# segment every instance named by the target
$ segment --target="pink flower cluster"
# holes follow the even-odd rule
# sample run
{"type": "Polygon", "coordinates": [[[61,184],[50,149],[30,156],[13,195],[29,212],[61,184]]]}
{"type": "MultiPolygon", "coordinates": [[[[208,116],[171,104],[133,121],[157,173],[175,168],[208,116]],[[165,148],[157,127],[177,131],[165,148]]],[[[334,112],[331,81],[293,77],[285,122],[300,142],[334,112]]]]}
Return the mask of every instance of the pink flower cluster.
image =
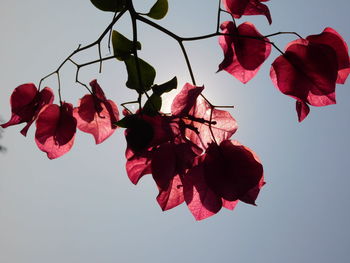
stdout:
{"type": "MultiPolygon", "coordinates": [[[[321,34],[308,36],[304,39],[300,38],[289,43],[283,53],[272,64],[270,75],[275,86],[283,93],[296,99],[296,109],[299,121],[303,121],[310,111],[309,105],[316,106],[326,106],[336,103],[335,96],[335,90],[336,84],[344,84],[350,72],[350,62],[347,45],[343,38],[333,28],[326,28],[321,34]]],[[[243,83],[245,83],[252,79],[257,73],[260,67],[270,54],[271,48],[271,42],[259,33],[252,23],[246,22],[237,26],[233,21],[227,21],[221,24],[222,35],[218,39],[224,53],[224,59],[219,66],[219,70],[225,70],[243,83]]],[[[263,0],[223,0],[223,3],[228,12],[235,18],[239,18],[243,15],[265,15],[271,25],[272,20],[268,9],[263,0]]]]}
{"type": "Polygon", "coordinates": [[[26,122],[27,124],[21,132],[25,136],[32,123],[36,120],[36,127],[35,140],[40,150],[47,153],[48,158],[53,159],[57,158],[65,154],[72,148],[77,128],[93,135],[97,144],[101,143],[111,135],[117,127],[114,123],[119,119],[119,113],[117,107],[113,101],[107,100],[102,90],[95,79],[90,84],[92,88],[92,94],[85,95],[79,102],[79,106],[73,109],[72,104],[64,102],[61,105],[53,104],[54,94],[50,88],[45,88],[40,91],[31,83],[18,86],[12,94],[10,99],[12,115],[10,120],[6,123],[0,126],[4,128],[26,122]]]}
{"type": "Polygon", "coordinates": [[[259,159],[253,151],[237,142],[229,139],[237,129],[237,123],[229,112],[216,109],[200,96],[203,88],[186,84],[182,90],[173,100],[171,115],[163,115],[149,116],[139,112],[134,115],[126,116],[127,120],[126,138],[128,143],[126,154],[127,161],[126,167],[129,178],[134,184],[138,183],[139,179],[146,174],[151,174],[159,189],[157,200],[160,206],[165,211],[185,202],[193,215],[198,220],[204,219],[216,213],[223,207],[233,209],[239,200],[254,205],[260,189],[264,185],[263,168],[259,159]]]}

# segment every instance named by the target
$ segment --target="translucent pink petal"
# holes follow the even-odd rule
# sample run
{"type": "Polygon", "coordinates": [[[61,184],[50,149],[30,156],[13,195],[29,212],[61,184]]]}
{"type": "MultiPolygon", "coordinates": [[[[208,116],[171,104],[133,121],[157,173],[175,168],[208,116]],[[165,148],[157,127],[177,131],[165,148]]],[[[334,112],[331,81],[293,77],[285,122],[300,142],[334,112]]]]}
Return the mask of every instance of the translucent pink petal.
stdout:
{"type": "Polygon", "coordinates": [[[133,184],[137,184],[141,177],[147,174],[151,174],[151,154],[150,152],[146,152],[142,154],[136,154],[129,148],[127,148],[126,153],[127,162],[126,163],[126,168],[127,174],[130,180],[133,184]]]}
{"type": "Polygon", "coordinates": [[[112,124],[119,119],[119,112],[117,107],[113,101],[109,100],[101,102],[102,101],[97,101],[93,95],[85,95],[79,102],[78,107],[74,109],[74,116],[77,120],[78,126],[77,126],[81,131],[92,134],[94,136],[96,144],[102,143],[106,139],[113,134],[117,126],[112,124]]]}
{"type": "MultiPolygon", "coordinates": [[[[285,54],[280,56],[273,62],[270,73],[270,76],[274,84],[281,92],[294,98],[299,101],[315,106],[324,106],[336,103],[335,96],[335,89],[338,72],[338,64],[335,51],[329,46],[323,44],[311,43],[309,41],[300,39],[290,43],[287,47],[285,54]]],[[[307,109],[304,106],[304,116],[307,109]]]]}
{"type": "Polygon", "coordinates": [[[243,15],[265,15],[271,25],[272,22],[270,12],[267,6],[261,3],[261,2],[265,2],[269,0],[223,0],[224,7],[236,18],[240,18],[243,15]]]}
{"type": "Polygon", "coordinates": [[[171,181],[169,184],[167,189],[159,189],[159,193],[157,197],[157,200],[159,204],[163,211],[165,211],[173,208],[183,203],[184,201],[183,188],[181,180],[179,176],[180,175],[176,175],[171,181]]]}
{"type": "Polygon", "coordinates": [[[337,83],[344,84],[350,72],[350,62],[348,50],[348,47],[345,41],[339,33],[333,29],[328,27],[324,29],[324,30],[321,34],[308,36],[306,39],[312,43],[322,44],[330,46],[336,52],[338,64],[338,72],[337,83]]]}
{"type": "Polygon", "coordinates": [[[34,121],[37,117],[37,115],[42,108],[44,106],[53,102],[54,96],[52,90],[48,88],[45,88],[39,93],[36,87],[33,83],[27,83],[29,84],[24,84],[17,87],[12,94],[10,99],[12,116],[10,120],[6,123],[1,125],[1,127],[5,128],[10,126],[19,124],[27,121],[27,125],[20,131],[25,137],[29,128],[34,121]]]}
{"type": "Polygon", "coordinates": [[[102,89],[98,83],[96,79],[93,80],[89,83],[92,88],[92,91],[95,96],[100,100],[103,101],[107,100],[104,93],[102,89]]]}
{"type": "Polygon", "coordinates": [[[263,37],[257,30],[252,23],[247,22],[238,26],[237,30],[239,35],[245,36],[249,36],[258,38],[262,38],[260,40],[258,39],[243,37],[234,37],[233,40],[234,44],[234,48],[236,52],[237,59],[241,66],[246,70],[255,70],[259,68],[269,55],[271,51],[271,43],[264,42],[268,40],[262,41],[263,37]]]}
{"type": "Polygon", "coordinates": [[[263,37],[256,29],[253,24],[247,22],[242,24],[237,29],[232,22],[225,22],[221,25],[222,33],[227,34],[231,34],[230,36],[226,35],[221,35],[219,38],[219,43],[223,50],[224,54],[224,59],[219,66],[219,70],[225,70],[243,83],[246,83],[256,75],[262,64],[270,54],[271,50],[271,45],[266,38],[262,38],[263,37]],[[260,38],[262,39],[254,39],[256,38],[260,38]]]}
{"type": "Polygon", "coordinates": [[[228,201],[233,201],[240,200],[247,203],[254,204],[256,196],[251,195],[247,195],[249,191],[257,187],[263,177],[263,167],[253,151],[235,141],[225,140],[218,146],[215,144],[211,144],[207,150],[203,163],[205,180],[210,188],[219,196],[228,201]],[[249,199],[249,197],[254,197],[254,199],[249,199]]]}
{"type": "Polygon", "coordinates": [[[222,205],[222,200],[209,188],[203,175],[204,173],[204,169],[202,165],[198,165],[188,171],[183,181],[184,191],[184,195],[186,203],[189,209],[197,221],[198,220],[202,220],[211,216],[217,213],[221,209],[222,205]]]}
{"type": "Polygon", "coordinates": [[[239,202],[238,200],[234,201],[228,201],[224,199],[222,199],[222,206],[227,209],[231,210],[235,210],[234,209],[238,203],[239,202]]]}
{"type": "Polygon", "coordinates": [[[186,115],[193,106],[195,103],[197,98],[203,90],[204,86],[200,87],[194,86],[188,83],[186,83],[182,90],[180,92],[174,99],[171,107],[171,111],[173,115],[178,116],[182,116],[186,115]]]}
{"type": "Polygon", "coordinates": [[[298,121],[301,122],[306,118],[310,111],[310,109],[308,105],[304,102],[302,101],[298,101],[297,99],[296,104],[296,109],[298,116],[298,121]]]}
{"type": "Polygon", "coordinates": [[[61,107],[57,105],[53,104],[47,105],[39,114],[36,124],[37,129],[35,135],[35,140],[40,150],[46,152],[49,159],[54,159],[59,157],[63,155],[69,151],[73,145],[76,129],[76,121],[72,114],[73,109],[72,105],[67,103],[63,103],[61,107]]]}
{"type": "MultiPolygon", "coordinates": [[[[217,143],[221,143],[221,142],[230,138],[236,131],[238,127],[236,120],[232,117],[230,113],[226,111],[215,109],[214,108],[212,114],[211,112],[212,110],[209,104],[202,97],[198,97],[197,101],[189,113],[191,115],[197,118],[209,121],[212,116],[211,122],[212,120],[211,128],[214,135],[217,143]]],[[[206,149],[209,143],[213,142],[212,134],[211,134],[208,123],[202,123],[197,121],[193,121],[189,124],[197,129],[198,133],[190,129],[186,129],[186,136],[194,143],[200,147],[204,150],[206,149]]]]}
{"type": "Polygon", "coordinates": [[[161,145],[160,144],[159,148],[155,149],[152,156],[152,165],[151,163],[152,171],[152,175],[159,188],[163,189],[167,189],[170,183],[176,174],[177,172],[176,168],[176,164],[175,145],[170,143],[165,143],[161,145]]]}
{"type": "Polygon", "coordinates": [[[261,189],[265,184],[264,177],[261,177],[261,179],[258,185],[257,185],[253,188],[248,191],[244,196],[240,198],[241,201],[254,205],[256,205],[255,202],[259,194],[261,189]]]}

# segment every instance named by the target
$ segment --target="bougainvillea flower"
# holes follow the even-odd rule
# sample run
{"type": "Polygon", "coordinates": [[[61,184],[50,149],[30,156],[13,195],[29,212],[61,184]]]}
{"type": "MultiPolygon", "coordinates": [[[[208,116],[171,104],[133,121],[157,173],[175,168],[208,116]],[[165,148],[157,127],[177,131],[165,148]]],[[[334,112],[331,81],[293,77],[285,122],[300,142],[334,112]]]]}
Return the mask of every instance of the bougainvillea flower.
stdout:
{"type": "Polygon", "coordinates": [[[73,116],[73,106],[68,103],[62,103],[61,107],[55,104],[46,105],[39,114],[36,123],[36,127],[35,140],[40,150],[46,152],[49,159],[54,159],[59,157],[65,154],[72,148],[74,141],[76,130],[77,121],[73,116]]]}
{"type": "Polygon", "coordinates": [[[174,99],[172,105],[172,114],[175,115],[180,111],[175,110],[179,107],[186,110],[181,110],[179,115],[186,118],[182,120],[186,123],[187,127],[192,127],[192,129],[186,129],[185,136],[204,151],[209,143],[213,142],[212,136],[214,135],[216,143],[220,143],[224,140],[228,139],[237,131],[237,123],[230,113],[226,111],[218,110],[212,107],[206,100],[199,96],[204,87],[197,87],[187,83],[180,92],[174,99]],[[193,94],[197,94],[194,97],[193,94]]]}
{"type": "Polygon", "coordinates": [[[163,210],[168,210],[184,202],[183,189],[181,180],[187,171],[187,169],[192,167],[196,156],[192,150],[190,145],[185,143],[180,144],[170,143],[166,143],[154,150],[151,167],[152,167],[152,175],[159,189],[159,193],[157,200],[163,210]]]}
{"type": "Polygon", "coordinates": [[[180,139],[180,129],[173,123],[173,118],[163,115],[150,116],[139,113],[128,117],[126,133],[127,143],[126,155],[127,159],[126,168],[128,176],[133,183],[137,184],[141,177],[147,174],[152,174],[154,180],[158,188],[159,192],[157,199],[160,206],[164,211],[172,208],[184,202],[181,179],[191,166],[192,168],[196,155],[193,149],[197,147],[192,143],[188,141],[180,139]]]}
{"type": "Polygon", "coordinates": [[[338,71],[337,84],[344,84],[350,72],[350,62],[349,58],[348,47],[346,43],[340,34],[333,29],[328,27],[324,29],[324,30],[321,34],[308,36],[306,39],[310,42],[313,43],[323,44],[332,47],[336,53],[337,57],[338,65],[338,71]]]}
{"type": "Polygon", "coordinates": [[[248,195],[249,191],[256,188],[259,184],[263,176],[263,168],[255,153],[248,148],[235,141],[225,140],[220,145],[212,144],[208,147],[203,163],[204,167],[204,176],[208,185],[217,195],[226,200],[231,201],[240,200],[250,204],[255,204],[255,196],[248,195]]]}
{"type": "Polygon", "coordinates": [[[208,148],[205,154],[199,158],[198,165],[190,169],[184,180],[184,192],[185,200],[191,212],[197,220],[204,219],[218,212],[223,206],[229,209],[233,209],[239,200],[249,204],[255,205],[255,201],[261,188],[264,184],[263,173],[263,168],[257,155],[248,148],[235,141],[225,140],[219,145],[212,143],[208,148]]]}
{"type": "Polygon", "coordinates": [[[27,84],[23,84],[17,87],[13,92],[10,99],[12,116],[10,120],[6,123],[1,125],[2,128],[26,122],[28,124],[20,131],[25,137],[28,130],[31,125],[35,120],[39,112],[44,106],[53,102],[54,98],[53,91],[49,88],[45,88],[39,92],[35,85],[32,82],[27,84]]]}
{"type": "Polygon", "coordinates": [[[132,149],[135,152],[141,152],[146,151],[153,147],[169,141],[173,140],[175,135],[172,133],[172,129],[170,125],[171,119],[166,116],[161,115],[151,116],[141,113],[137,113],[129,116],[128,121],[128,126],[125,132],[125,136],[128,144],[128,148],[132,149]]]}
{"type": "Polygon", "coordinates": [[[236,120],[234,119],[228,111],[219,110],[211,107],[208,102],[203,99],[202,97],[198,97],[197,101],[194,107],[190,110],[189,115],[194,117],[198,120],[189,122],[195,128],[198,133],[193,130],[189,129],[186,130],[186,137],[190,139],[191,141],[204,150],[209,146],[207,145],[214,141],[212,137],[213,135],[215,139],[215,142],[219,144],[223,141],[229,139],[236,131],[238,127],[236,120]],[[211,124],[209,128],[209,123],[205,122],[199,122],[198,119],[210,120],[211,124]],[[210,128],[213,132],[211,134],[210,128]]]}
{"type": "Polygon", "coordinates": [[[219,43],[223,50],[224,54],[224,59],[219,66],[219,71],[224,70],[231,74],[243,83],[246,83],[255,76],[263,62],[265,61],[270,54],[271,50],[271,45],[266,37],[265,39],[251,23],[247,22],[236,27],[234,23],[230,21],[227,21],[221,24],[222,33],[226,35],[219,36],[219,43]]]}
{"type": "Polygon", "coordinates": [[[199,165],[189,170],[183,184],[184,197],[187,205],[190,211],[196,220],[202,220],[207,218],[219,212],[222,206],[222,198],[218,197],[214,192],[208,185],[205,179],[204,174],[204,165],[199,165]]]}
{"type": "Polygon", "coordinates": [[[324,106],[336,103],[335,96],[335,90],[338,73],[338,60],[336,51],[331,46],[324,44],[320,44],[303,39],[298,39],[290,43],[287,47],[285,53],[277,58],[272,64],[270,75],[274,84],[281,92],[294,98],[297,100],[297,110],[299,121],[302,121],[307,115],[309,111],[307,104],[314,106],[324,106]]]}
{"type": "Polygon", "coordinates": [[[260,2],[265,2],[269,0],[223,0],[224,8],[225,6],[226,10],[232,14],[234,18],[239,18],[243,15],[265,15],[270,25],[272,22],[270,12],[267,6],[260,2]]]}
{"type": "Polygon", "coordinates": [[[296,109],[298,117],[298,121],[300,122],[304,120],[307,116],[309,114],[310,110],[309,106],[303,101],[297,100],[296,103],[296,109]]]}
{"type": "Polygon", "coordinates": [[[183,187],[182,182],[179,175],[175,175],[170,181],[168,187],[164,189],[159,188],[159,193],[157,197],[157,201],[163,211],[165,211],[173,208],[183,203],[184,202],[183,187]]]}
{"type": "Polygon", "coordinates": [[[171,106],[171,113],[176,116],[182,116],[180,117],[187,115],[190,110],[195,104],[198,97],[200,95],[204,88],[204,86],[200,87],[191,85],[192,84],[186,83],[182,89],[180,93],[177,94],[171,106]]]}
{"type": "Polygon", "coordinates": [[[152,156],[151,152],[145,151],[143,153],[139,153],[138,151],[137,155],[129,146],[126,151],[126,157],[127,161],[126,164],[126,168],[127,174],[130,180],[133,184],[137,184],[141,177],[147,174],[151,174],[151,156],[152,156]]]}
{"type": "Polygon", "coordinates": [[[171,128],[169,125],[169,119],[165,116],[150,116],[138,113],[133,115],[129,115],[128,127],[125,131],[125,135],[127,142],[126,157],[127,159],[126,168],[128,176],[132,183],[137,184],[141,177],[144,175],[152,173],[151,164],[155,148],[174,139],[171,128]]]}
{"type": "Polygon", "coordinates": [[[77,126],[81,131],[92,134],[94,136],[96,144],[101,143],[114,133],[114,132],[117,127],[114,123],[119,120],[119,112],[117,107],[115,103],[111,100],[107,100],[103,91],[95,79],[89,83],[92,88],[92,95],[89,94],[80,99],[78,107],[74,109],[74,116],[77,121],[77,126]]]}
{"type": "Polygon", "coordinates": [[[147,174],[152,174],[151,166],[151,162],[153,155],[153,148],[172,140],[173,136],[169,124],[169,119],[165,116],[150,116],[139,113],[132,115],[128,115],[127,128],[125,131],[125,135],[127,143],[126,156],[127,161],[126,166],[127,175],[133,184],[137,184],[141,177],[147,174]]]}

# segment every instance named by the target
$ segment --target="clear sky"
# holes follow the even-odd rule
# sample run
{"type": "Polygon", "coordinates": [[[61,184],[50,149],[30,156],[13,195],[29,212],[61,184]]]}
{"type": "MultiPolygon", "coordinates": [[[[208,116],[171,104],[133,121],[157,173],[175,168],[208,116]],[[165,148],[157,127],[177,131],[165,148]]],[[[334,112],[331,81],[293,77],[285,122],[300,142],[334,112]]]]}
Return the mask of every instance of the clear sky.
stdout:
{"type": "MultiPolygon", "coordinates": [[[[223,210],[211,218],[196,223],[185,205],[163,213],[155,200],[157,189],[150,176],[145,176],[137,186],[132,185],[125,173],[125,143],[122,130],[118,130],[108,141],[95,147],[92,136],[78,132],[73,150],[57,160],[48,160],[45,154],[38,149],[34,141],[34,125],[25,139],[19,132],[21,127],[9,127],[0,142],[8,148],[7,154],[0,154],[0,263],[58,263],[177,262],[293,263],[297,262],[342,263],[350,262],[350,212],[350,172],[349,141],[350,119],[350,83],[337,87],[337,105],[320,108],[311,107],[311,113],[304,122],[298,124],[294,106],[295,102],[274,88],[269,78],[270,65],[278,53],[273,52],[256,77],[246,85],[241,84],[226,72],[214,74],[223,57],[216,38],[186,44],[198,84],[206,85],[205,95],[216,104],[236,106],[231,113],[238,120],[239,129],[233,138],[253,149],[263,161],[267,183],[261,192],[255,207],[240,203],[234,211],[223,210]]],[[[38,83],[41,77],[54,70],[68,54],[80,44],[88,44],[97,38],[112,18],[112,13],[104,13],[94,8],[88,0],[30,0],[2,0],[0,12],[0,74],[1,78],[0,101],[0,116],[7,121],[10,115],[9,97],[16,86],[28,82],[38,83]]],[[[265,17],[247,17],[240,21],[253,21],[263,35],[281,31],[295,31],[304,36],[320,33],[327,26],[333,27],[350,43],[349,16],[350,2],[346,0],[271,1],[267,3],[272,14],[273,24],[269,26],[265,17]]],[[[167,17],[159,23],[184,37],[212,33],[215,29],[217,1],[201,0],[169,0],[170,9],[167,17]]],[[[190,79],[178,46],[155,30],[140,25],[140,40],[144,46],[141,56],[157,68],[156,82],[161,83],[177,75],[181,86],[190,79]]],[[[113,61],[105,63],[103,73],[99,74],[96,66],[83,69],[80,80],[87,82],[97,77],[107,95],[119,104],[133,98],[135,94],[125,88],[126,74],[124,65],[113,61]]],[[[74,105],[85,93],[82,87],[74,83],[74,68],[68,65],[62,72],[63,98],[74,105]]],[[[281,48],[294,38],[289,35],[271,39],[281,48]]],[[[154,3],[149,0],[134,0],[139,9],[145,11],[154,3]]],[[[130,22],[127,17],[117,29],[130,36],[130,22]]],[[[97,58],[96,49],[80,56],[81,61],[97,58]]],[[[53,78],[44,83],[56,90],[58,83],[53,78]]]]}

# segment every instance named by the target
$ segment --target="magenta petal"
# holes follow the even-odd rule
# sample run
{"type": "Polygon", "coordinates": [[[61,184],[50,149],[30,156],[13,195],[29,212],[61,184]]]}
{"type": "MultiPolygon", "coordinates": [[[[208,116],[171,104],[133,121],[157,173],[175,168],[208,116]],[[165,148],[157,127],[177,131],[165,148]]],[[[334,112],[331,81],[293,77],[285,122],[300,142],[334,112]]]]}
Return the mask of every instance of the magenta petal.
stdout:
{"type": "Polygon", "coordinates": [[[74,109],[74,116],[77,120],[78,124],[78,129],[84,132],[92,134],[94,136],[96,144],[101,143],[114,133],[114,132],[117,127],[115,124],[119,119],[119,112],[117,107],[115,103],[111,100],[107,100],[104,93],[102,89],[95,78],[95,80],[91,81],[90,84],[93,94],[85,95],[79,102],[79,106],[74,109]]]}
{"type": "Polygon", "coordinates": [[[264,40],[262,35],[257,31],[253,24],[247,22],[242,24],[237,29],[233,22],[227,22],[227,21],[221,24],[222,33],[232,35],[221,35],[219,38],[219,43],[223,50],[224,54],[224,59],[219,66],[219,70],[225,70],[243,83],[246,83],[256,75],[263,62],[265,61],[270,54],[271,50],[271,45],[266,38],[264,40]],[[243,35],[248,37],[239,37],[243,35]],[[256,38],[261,38],[261,40],[255,39],[256,38]]]}
{"type": "Polygon", "coordinates": [[[170,143],[165,143],[161,145],[160,144],[159,148],[155,149],[152,157],[152,165],[151,163],[153,177],[159,188],[163,189],[167,189],[171,181],[176,174],[176,159],[174,145],[170,143]]]}
{"type": "MultiPolygon", "coordinates": [[[[336,53],[330,46],[322,44],[312,43],[306,40],[299,39],[290,43],[287,47],[285,55],[278,57],[272,64],[270,76],[274,84],[281,92],[294,98],[299,101],[315,106],[323,106],[330,105],[335,103],[335,90],[338,72],[338,65],[336,53]]],[[[303,105],[299,105],[297,109],[300,119],[306,118],[307,108],[303,105]]]]}
{"type": "Polygon", "coordinates": [[[113,134],[117,126],[111,124],[119,119],[119,112],[117,107],[114,102],[110,100],[103,102],[96,101],[93,95],[85,95],[80,101],[78,107],[74,109],[74,116],[77,120],[78,126],[77,126],[81,131],[92,134],[94,136],[96,144],[102,143],[106,139],[113,134]],[[95,107],[97,103],[99,107],[95,107]]]}
{"type": "Polygon", "coordinates": [[[306,39],[312,43],[322,44],[327,45],[332,48],[336,53],[338,64],[338,72],[337,83],[344,84],[350,72],[350,62],[348,50],[348,47],[345,41],[339,33],[333,29],[328,27],[324,29],[324,30],[321,34],[308,36],[306,39]]]}
{"type": "Polygon", "coordinates": [[[216,195],[208,186],[203,176],[204,170],[202,165],[199,165],[191,169],[190,169],[184,180],[184,195],[186,203],[189,209],[197,221],[198,220],[202,220],[211,216],[217,213],[221,209],[222,203],[221,198],[216,195]]]}
{"type": "Polygon", "coordinates": [[[176,175],[171,181],[169,184],[167,189],[159,189],[159,193],[157,197],[157,200],[159,204],[163,211],[165,211],[173,208],[183,203],[184,201],[183,188],[181,180],[179,176],[180,175],[176,175]]]}
{"type": "Polygon", "coordinates": [[[22,123],[27,121],[27,125],[20,131],[25,137],[28,130],[31,125],[35,120],[40,110],[47,104],[52,104],[54,96],[52,90],[48,88],[44,88],[40,93],[32,82],[28,84],[24,84],[17,87],[12,94],[10,98],[12,115],[10,120],[6,123],[1,125],[1,127],[6,128],[6,127],[22,123]]]}
{"type": "MultiPolygon", "coordinates": [[[[237,59],[241,66],[246,70],[254,71],[258,69],[260,66],[266,59],[269,55],[271,51],[271,44],[258,39],[243,37],[234,37],[233,40],[234,44],[234,48],[236,52],[237,59]]],[[[264,37],[260,34],[252,23],[247,22],[238,26],[237,30],[239,35],[249,36],[258,38],[262,38],[264,37]]],[[[268,40],[265,38],[266,42],[268,40]]]]}
{"type": "MultiPolygon", "coordinates": [[[[211,112],[212,110],[210,105],[204,99],[199,97],[196,102],[196,103],[188,114],[197,118],[209,121],[211,115],[213,124],[211,126],[216,142],[219,143],[230,138],[236,131],[238,127],[236,120],[233,118],[229,112],[215,109],[213,109],[212,115],[211,112]]],[[[189,124],[198,129],[198,133],[190,129],[186,129],[186,135],[191,141],[204,150],[209,146],[207,145],[213,141],[212,135],[210,131],[208,123],[202,123],[194,121],[189,124]]]]}
{"type": "Polygon", "coordinates": [[[225,140],[218,147],[215,143],[211,144],[207,150],[204,161],[203,160],[204,174],[208,186],[218,195],[228,201],[233,201],[240,200],[247,203],[253,204],[255,200],[247,198],[247,193],[252,189],[256,188],[263,177],[263,168],[255,153],[248,148],[235,141],[225,140]]]}
{"type": "Polygon", "coordinates": [[[126,168],[127,174],[130,180],[133,184],[137,184],[141,177],[147,174],[151,174],[151,155],[148,151],[143,154],[136,154],[129,148],[127,148],[126,153],[127,162],[126,163],[126,168]]]}
{"type": "Polygon", "coordinates": [[[254,205],[256,205],[255,202],[259,194],[261,189],[265,184],[264,177],[261,177],[259,184],[258,184],[247,192],[244,196],[240,198],[241,201],[254,205]]]}
{"type": "Polygon", "coordinates": [[[73,109],[72,105],[67,103],[63,103],[61,107],[57,105],[51,104],[45,107],[40,113],[37,120],[36,125],[37,129],[35,135],[35,140],[40,150],[46,152],[49,159],[54,159],[59,157],[63,155],[69,151],[73,145],[75,136],[76,128],[76,121],[72,114],[73,109]]]}
{"type": "Polygon", "coordinates": [[[239,18],[243,15],[265,15],[268,20],[270,25],[272,22],[270,12],[267,6],[261,3],[266,1],[268,0],[223,0],[223,3],[227,11],[229,11],[235,18],[239,18]]]}
{"type": "Polygon", "coordinates": [[[89,83],[92,88],[92,91],[93,93],[99,100],[103,101],[107,100],[106,99],[105,95],[102,89],[98,83],[96,79],[93,80],[89,83]]]}
{"type": "Polygon", "coordinates": [[[197,98],[200,94],[203,91],[204,87],[197,87],[192,85],[188,83],[186,83],[182,90],[180,92],[174,99],[171,107],[171,111],[173,115],[178,116],[182,116],[186,115],[195,103],[197,98]]]}
{"type": "Polygon", "coordinates": [[[301,101],[296,101],[296,109],[298,116],[298,121],[301,122],[306,118],[310,111],[310,109],[309,107],[305,102],[301,101]]]}
{"type": "Polygon", "coordinates": [[[338,71],[338,75],[337,82],[339,84],[344,84],[347,78],[350,73],[350,68],[345,68],[347,69],[341,69],[338,71]]]}
{"type": "Polygon", "coordinates": [[[234,209],[238,203],[239,202],[238,200],[234,201],[228,201],[224,199],[222,199],[222,206],[227,209],[231,210],[235,210],[234,209]]]}

